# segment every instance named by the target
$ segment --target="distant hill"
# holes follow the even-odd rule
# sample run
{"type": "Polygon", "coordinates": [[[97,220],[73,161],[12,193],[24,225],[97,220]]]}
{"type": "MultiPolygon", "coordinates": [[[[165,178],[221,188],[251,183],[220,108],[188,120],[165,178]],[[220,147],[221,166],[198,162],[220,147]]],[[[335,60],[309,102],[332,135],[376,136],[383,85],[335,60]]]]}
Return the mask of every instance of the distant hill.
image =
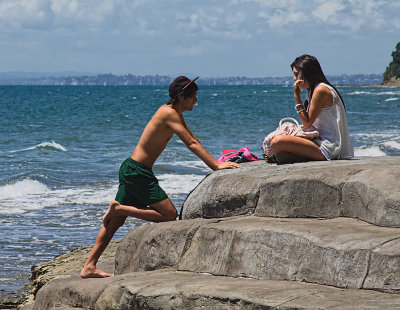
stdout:
{"type": "MultiPolygon", "coordinates": [[[[142,76],[129,74],[125,75],[101,74],[94,75],[89,74],[73,75],[58,73],[27,73],[10,72],[6,73],[0,73],[0,85],[105,85],[169,85],[174,77],[155,75],[148,75],[142,76]]],[[[201,78],[196,82],[200,85],[288,85],[293,83],[293,77],[289,76],[285,77],[262,77],[256,78],[239,76],[237,77],[220,77],[216,78],[210,77],[201,78]]],[[[328,80],[335,85],[377,85],[382,83],[383,74],[366,74],[348,75],[344,74],[337,76],[327,76],[328,80]]]]}
{"type": "Polygon", "coordinates": [[[392,60],[389,64],[384,73],[383,85],[387,85],[400,86],[400,42],[398,42],[396,46],[396,50],[392,52],[392,60]]]}

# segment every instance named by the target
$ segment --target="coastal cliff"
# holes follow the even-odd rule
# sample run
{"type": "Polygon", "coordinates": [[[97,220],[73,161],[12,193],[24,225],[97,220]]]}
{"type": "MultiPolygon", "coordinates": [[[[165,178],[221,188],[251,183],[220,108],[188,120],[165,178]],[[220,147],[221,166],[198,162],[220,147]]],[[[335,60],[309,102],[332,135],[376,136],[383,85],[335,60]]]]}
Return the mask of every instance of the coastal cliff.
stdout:
{"type": "Polygon", "coordinates": [[[104,266],[114,265],[115,276],[104,279],[79,279],[80,267],[56,263],[59,274],[45,284],[41,281],[34,303],[27,303],[22,309],[197,309],[399,309],[400,302],[400,157],[379,157],[374,158],[358,158],[346,161],[312,162],[284,165],[268,164],[262,161],[242,164],[242,168],[212,172],[189,194],[183,206],[182,221],[146,225],[131,230],[118,244],[114,262],[113,253],[103,259],[104,266]]]}
{"type": "Polygon", "coordinates": [[[384,80],[382,83],[383,86],[400,86],[400,78],[392,77],[391,78],[384,80]]]}

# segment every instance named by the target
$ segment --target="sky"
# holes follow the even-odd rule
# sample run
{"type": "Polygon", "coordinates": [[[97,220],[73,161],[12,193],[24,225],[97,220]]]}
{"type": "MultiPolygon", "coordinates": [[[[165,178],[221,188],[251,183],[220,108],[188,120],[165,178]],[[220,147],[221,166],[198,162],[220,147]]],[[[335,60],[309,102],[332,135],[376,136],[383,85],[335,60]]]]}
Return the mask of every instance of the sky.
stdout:
{"type": "Polygon", "coordinates": [[[298,55],[309,54],[317,57],[326,75],[355,74],[382,74],[392,59],[391,55],[400,39],[400,0],[235,0],[168,0],[0,0],[0,72],[16,71],[33,72],[52,72],[69,71],[99,73],[176,76],[181,75],[209,77],[243,76],[252,77],[291,76],[290,64],[298,55]]]}

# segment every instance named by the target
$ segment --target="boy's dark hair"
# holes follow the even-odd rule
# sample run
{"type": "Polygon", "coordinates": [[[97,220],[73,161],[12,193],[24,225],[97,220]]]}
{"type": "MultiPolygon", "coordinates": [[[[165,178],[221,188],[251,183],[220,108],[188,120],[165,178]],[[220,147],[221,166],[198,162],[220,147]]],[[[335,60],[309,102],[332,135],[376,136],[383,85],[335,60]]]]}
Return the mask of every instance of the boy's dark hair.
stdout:
{"type": "Polygon", "coordinates": [[[198,77],[194,78],[196,79],[191,80],[185,76],[179,76],[170,84],[169,89],[169,95],[171,99],[166,103],[169,104],[173,104],[171,105],[178,103],[178,94],[182,94],[185,99],[194,95],[198,89],[198,85],[194,82],[198,77]]]}

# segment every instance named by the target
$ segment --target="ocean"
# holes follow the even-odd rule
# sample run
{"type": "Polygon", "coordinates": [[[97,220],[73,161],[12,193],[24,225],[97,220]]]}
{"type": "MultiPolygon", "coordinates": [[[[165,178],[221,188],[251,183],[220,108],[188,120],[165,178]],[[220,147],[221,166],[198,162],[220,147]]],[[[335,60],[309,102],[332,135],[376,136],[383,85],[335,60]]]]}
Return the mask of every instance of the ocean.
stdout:
{"type": "MultiPolygon", "coordinates": [[[[0,300],[9,298],[17,292],[21,295],[26,293],[31,266],[52,259],[56,256],[84,245],[92,245],[102,222],[101,218],[117,191],[119,166],[131,153],[140,136],[145,125],[159,106],[168,100],[168,86],[0,86],[0,300]]],[[[220,157],[222,149],[248,147],[252,153],[261,156],[260,146],[267,134],[276,128],[282,117],[297,117],[294,107],[293,92],[290,86],[200,86],[197,103],[192,112],[185,112],[184,117],[191,130],[213,156],[220,157]]],[[[364,87],[344,86],[338,88],[345,101],[350,132],[356,156],[400,156],[400,87],[364,87]]],[[[175,135],[156,163],[153,169],[162,186],[179,210],[186,196],[210,171],[175,135]]],[[[114,237],[121,238],[131,229],[145,222],[130,218],[114,237]]]]}

